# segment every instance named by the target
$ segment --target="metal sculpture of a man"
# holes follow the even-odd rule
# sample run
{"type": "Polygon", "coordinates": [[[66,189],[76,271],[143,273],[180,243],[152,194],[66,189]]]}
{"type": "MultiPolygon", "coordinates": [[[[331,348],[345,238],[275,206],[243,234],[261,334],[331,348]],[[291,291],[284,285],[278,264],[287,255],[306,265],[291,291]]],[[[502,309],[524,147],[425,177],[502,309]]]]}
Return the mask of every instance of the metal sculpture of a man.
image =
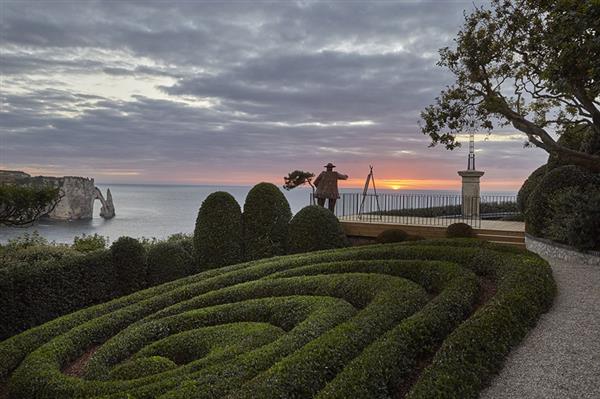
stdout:
{"type": "Polygon", "coordinates": [[[328,200],[328,209],[334,213],[336,202],[340,197],[338,189],[338,180],[344,180],[348,179],[348,176],[332,170],[337,167],[331,163],[329,163],[323,167],[327,168],[314,180],[314,185],[316,189],[314,196],[317,200],[318,205],[325,207],[325,201],[328,200]]]}

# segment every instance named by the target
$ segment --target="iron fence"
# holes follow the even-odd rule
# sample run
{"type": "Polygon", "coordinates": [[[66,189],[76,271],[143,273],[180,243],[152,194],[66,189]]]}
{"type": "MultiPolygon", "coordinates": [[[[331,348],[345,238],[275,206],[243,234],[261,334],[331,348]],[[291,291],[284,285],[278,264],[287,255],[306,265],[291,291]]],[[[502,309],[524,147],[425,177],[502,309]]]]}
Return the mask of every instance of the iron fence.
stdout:
{"type": "Polygon", "coordinates": [[[336,204],[335,214],[342,221],[420,225],[434,225],[447,226],[453,223],[461,222],[466,223],[474,227],[481,227],[481,219],[498,219],[510,217],[519,213],[516,204],[516,196],[498,196],[464,197],[460,195],[404,194],[382,194],[342,193],[336,204]]]}

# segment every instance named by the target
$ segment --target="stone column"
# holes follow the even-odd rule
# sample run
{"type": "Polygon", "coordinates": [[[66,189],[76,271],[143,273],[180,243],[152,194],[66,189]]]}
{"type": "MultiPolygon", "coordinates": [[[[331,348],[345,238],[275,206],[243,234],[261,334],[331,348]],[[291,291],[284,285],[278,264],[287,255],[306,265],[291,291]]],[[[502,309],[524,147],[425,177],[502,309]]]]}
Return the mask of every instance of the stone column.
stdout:
{"type": "Polygon", "coordinates": [[[464,170],[457,173],[462,177],[462,216],[467,218],[478,217],[480,210],[480,177],[484,175],[484,171],[468,170],[464,170]]]}

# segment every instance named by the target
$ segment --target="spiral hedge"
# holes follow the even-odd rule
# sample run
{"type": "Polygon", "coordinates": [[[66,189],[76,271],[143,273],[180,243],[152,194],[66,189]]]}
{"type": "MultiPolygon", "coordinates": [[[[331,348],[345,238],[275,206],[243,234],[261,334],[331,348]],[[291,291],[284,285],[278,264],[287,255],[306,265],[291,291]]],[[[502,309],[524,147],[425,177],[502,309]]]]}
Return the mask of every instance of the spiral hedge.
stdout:
{"type": "Polygon", "coordinates": [[[0,343],[0,380],[6,379],[10,398],[313,398],[382,398],[386,397],[431,398],[473,398],[500,368],[505,357],[550,306],[556,289],[549,266],[542,259],[526,251],[469,240],[437,240],[346,248],[260,260],[211,270],[145,290],[61,317],[0,343]],[[74,375],[63,370],[94,350],[82,373],[74,375]],[[496,288],[492,298],[482,303],[480,281],[492,281],[496,288]]]}

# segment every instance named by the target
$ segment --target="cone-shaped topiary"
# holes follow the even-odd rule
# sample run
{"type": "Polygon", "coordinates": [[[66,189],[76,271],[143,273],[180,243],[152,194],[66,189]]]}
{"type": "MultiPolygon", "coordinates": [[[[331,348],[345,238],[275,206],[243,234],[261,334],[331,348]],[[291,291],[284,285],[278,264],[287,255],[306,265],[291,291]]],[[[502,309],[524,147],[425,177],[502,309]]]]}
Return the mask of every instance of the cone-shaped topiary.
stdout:
{"type": "Polygon", "coordinates": [[[146,253],[142,244],[137,240],[133,238],[124,236],[116,240],[111,246],[111,253],[113,265],[119,288],[120,293],[123,295],[128,294],[146,287],[146,253]]]}
{"type": "Polygon", "coordinates": [[[289,204],[282,192],[274,184],[262,182],[256,185],[251,189],[246,198],[243,215],[244,231],[244,247],[247,260],[251,260],[286,254],[288,225],[292,216],[289,204]]]}
{"type": "Polygon", "coordinates": [[[225,192],[216,192],[209,195],[203,202],[199,210],[194,233],[194,248],[197,261],[201,269],[215,268],[241,262],[243,258],[242,235],[242,218],[240,206],[232,195],[225,192]]]}
{"type": "Polygon", "coordinates": [[[465,223],[453,223],[447,227],[446,234],[447,238],[470,238],[475,236],[473,230],[471,226],[465,223]]]}
{"type": "Polygon", "coordinates": [[[318,250],[344,247],[349,246],[349,242],[343,231],[341,226],[338,220],[333,213],[326,209],[316,205],[312,205],[304,208],[297,213],[290,222],[288,240],[288,253],[298,253],[318,250]]]}
{"type": "Polygon", "coordinates": [[[192,256],[186,251],[181,243],[176,241],[168,242],[160,242],[154,245],[148,250],[147,275],[147,280],[149,285],[155,285],[174,280],[188,275],[193,274],[194,270],[192,256]]]}

